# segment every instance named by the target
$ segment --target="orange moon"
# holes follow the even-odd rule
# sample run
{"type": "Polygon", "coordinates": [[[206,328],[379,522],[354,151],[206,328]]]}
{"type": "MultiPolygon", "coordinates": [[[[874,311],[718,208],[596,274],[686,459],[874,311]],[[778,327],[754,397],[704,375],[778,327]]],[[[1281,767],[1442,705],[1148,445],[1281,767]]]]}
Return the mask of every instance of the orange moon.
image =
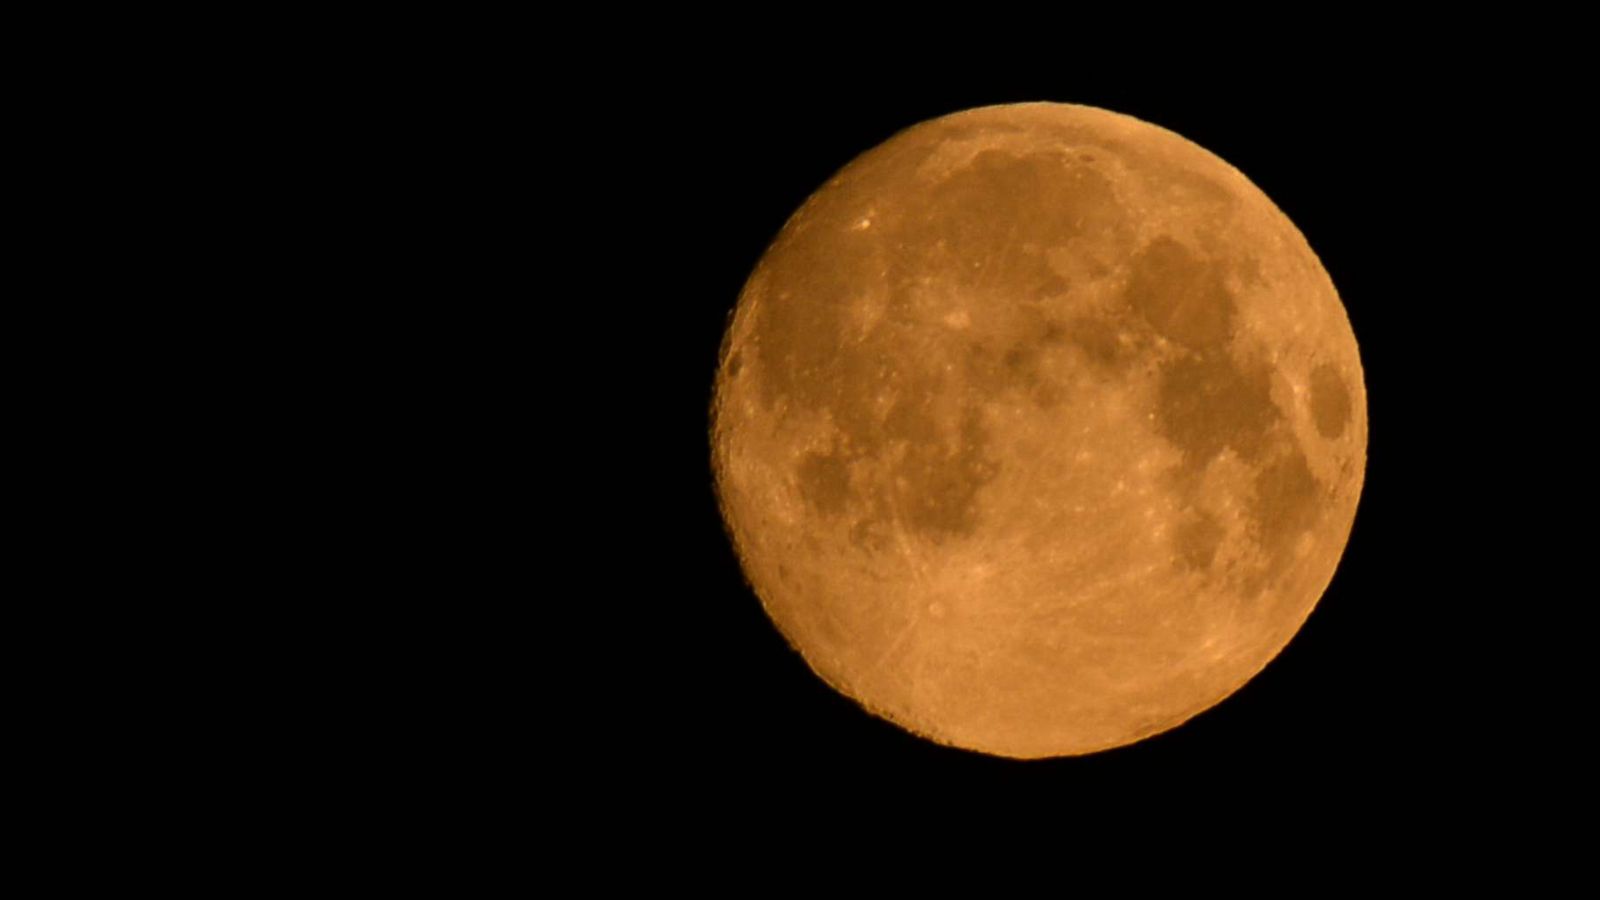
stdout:
{"type": "Polygon", "coordinates": [[[822,679],[875,714],[936,742],[1019,759],[1084,754],[1131,743],[1173,727],[1223,700],[1265,667],[1296,634],[1329,584],[1348,539],[1363,481],[1367,435],[1365,389],[1355,336],[1330,278],[1296,226],[1238,170],[1180,135],[1127,116],[1086,106],[1040,103],[979,108],[918,124],[859,157],[818,189],[788,221],[747,280],[724,337],[712,407],[713,466],[722,513],[749,582],[778,629],[822,679]]]}

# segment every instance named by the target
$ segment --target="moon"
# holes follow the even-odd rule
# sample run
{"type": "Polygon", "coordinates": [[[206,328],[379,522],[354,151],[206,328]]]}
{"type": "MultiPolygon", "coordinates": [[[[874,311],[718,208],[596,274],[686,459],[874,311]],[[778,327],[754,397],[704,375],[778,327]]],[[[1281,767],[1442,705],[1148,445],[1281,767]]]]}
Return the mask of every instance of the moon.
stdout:
{"type": "Polygon", "coordinates": [[[1366,466],[1366,393],[1355,335],[1329,276],[1297,227],[1236,168],[1179,135],[1128,116],[1087,106],[1035,103],[976,108],[912,126],[848,164],[795,211],[750,275],[728,322],[715,381],[711,423],[712,470],[724,520],[750,585],[776,626],[822,680],[877,715],[938,743],[1016,759],[1077,755],[1118,747],[1170,729],[1223,700],[1263,669],[1296,634],[1330,583],[1350,534],[1366,466]]]}

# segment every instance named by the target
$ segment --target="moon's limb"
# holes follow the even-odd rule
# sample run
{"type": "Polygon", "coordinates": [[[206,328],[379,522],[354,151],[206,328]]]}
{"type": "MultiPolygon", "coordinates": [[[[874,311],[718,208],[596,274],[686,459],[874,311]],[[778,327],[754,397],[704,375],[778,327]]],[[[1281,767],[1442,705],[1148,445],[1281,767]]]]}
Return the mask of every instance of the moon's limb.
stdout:
{"type": "Polygon", "coordinates": [[[786,225],[746,284],[726,339],[715,404],[715,464],[723,510],[751,583],[780,630],[825,680],[877,713],[936,740],[1002,755],[1029,757],[1094,752],[1166,729],[1213,705],[1258,672],[1293,636],[1327,586],[1349,533],[1364,470],[1365,404],[1356,343],[1330,279],[1291,222],[1234,168],[1180,137],[1128,117],[1084,107],[1030,104],[973,110],[911,128],[858,159],[818,190],[786,225]]]}

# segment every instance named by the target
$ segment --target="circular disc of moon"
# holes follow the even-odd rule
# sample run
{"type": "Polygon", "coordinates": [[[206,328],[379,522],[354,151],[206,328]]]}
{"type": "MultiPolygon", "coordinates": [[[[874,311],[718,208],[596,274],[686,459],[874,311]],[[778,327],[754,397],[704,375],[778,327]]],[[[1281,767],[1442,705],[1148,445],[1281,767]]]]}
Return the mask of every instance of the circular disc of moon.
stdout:
{"type": "Polygon", "coordinates": [[[1130,117],[1085,106],[1039,103],[979,108],[916,125],[856,159],[815,192],[787,222],[748,279],[725,335],[713,400],[713,464],[722,512],[749,582],[779,630],[821,678],[874,713],[934,741],[997,755],[1026,758],[1082,754],[1127,744],[1171,728],[1219,702],[1256,674],[1292,639],[1330,582],[1349,535],[1363,479],[1367,433],[1365,390],[1354,334],[1330,278],[1295,225],[1239,171],[1181,136],[1130,117]]]}

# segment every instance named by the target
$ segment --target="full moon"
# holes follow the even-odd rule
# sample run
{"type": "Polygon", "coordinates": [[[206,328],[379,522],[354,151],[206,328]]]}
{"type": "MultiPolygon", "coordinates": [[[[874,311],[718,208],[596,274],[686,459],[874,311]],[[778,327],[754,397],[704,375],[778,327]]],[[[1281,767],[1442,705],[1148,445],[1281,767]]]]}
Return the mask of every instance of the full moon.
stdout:
{"type": "Polygon", "coordinates": [[[1180,135],[1124,115],[1079,105],[1038,103],[979,108],[921,123],[863,154],[819,188],[787,222],[744,285],[723,340],[712,406],[712,462],[722,513],[749,583],[775,625],[821,679],[875,714],[939,743],[1006,757],[1033,758],[1095,753],[1168,730],[1223,700],[1265,667],[1297,633],[1330,582],[1350,533],[1365,471],[1366,395],[1355,336],[1330,278],[1296,226],[1238,170],[1180,135]]]}

